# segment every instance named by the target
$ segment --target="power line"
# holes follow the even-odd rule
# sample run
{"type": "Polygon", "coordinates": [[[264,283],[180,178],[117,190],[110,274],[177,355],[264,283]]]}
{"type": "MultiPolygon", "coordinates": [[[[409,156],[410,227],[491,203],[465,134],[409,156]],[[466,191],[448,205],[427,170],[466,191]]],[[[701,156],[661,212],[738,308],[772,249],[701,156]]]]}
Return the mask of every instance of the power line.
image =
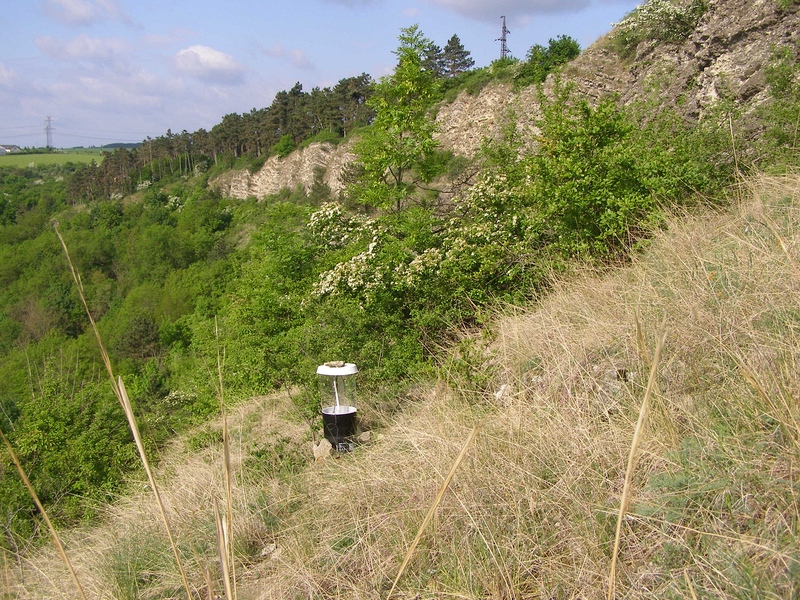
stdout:
{"type": "Polygon", "coordinates": [[[9,131],[22,130],[34,130],[38,131],[38,126],[33,126],[25,125],[27,126],[22,126],[4,127],[0,128],[0,133],[9,131]]]}
{"type": "MultiPolygon", "coordinates": [[[[96,137],[100,138],[105,135],[124,136],[134,136],[138,139],[144,139],[149,136],[153,136],[157,135],[152,132],[146,133],[130,131],[101,130],[89,129],[81,129],[80,133],[72,133],[59,128],[59,136],[68,135],[76,137],[96,137]]],[[[42,130],[41,125],[20,125],[12,126],[0,127],[0,136],[22,136],[29,137],[41,134],[42,130]]],[[[54,119],[47,117],[51,122],[52,131],[55,131],[54,119]]],[[[44,124],[47,126],[47,119],[44,124]]]]}
{"type": "Polygon", "coordinates": [[[142,141],[146,135],[141,138],[133,140],[131,139],[125,140],[118,137],[105,137],[93,135],[87,135],[77,134],[61,131],[60,134],[61,137],[84,139],[91,140],[108,141],[124,143],[128,142],[133,143],[137,143],[142,141]]]}

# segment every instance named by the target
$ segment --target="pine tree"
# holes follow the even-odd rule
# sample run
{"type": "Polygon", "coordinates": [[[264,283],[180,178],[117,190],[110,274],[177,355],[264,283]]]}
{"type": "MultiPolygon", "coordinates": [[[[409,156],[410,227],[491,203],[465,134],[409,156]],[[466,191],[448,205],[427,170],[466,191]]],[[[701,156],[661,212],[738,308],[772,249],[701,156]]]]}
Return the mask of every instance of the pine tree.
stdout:
{"type": "Polygon", "coordinates": [[[446,76],[451,77],[469,70],[474,66],[474,60],[470,57],[470,52],[465,49],[458,36],[454,34],[447,43],[443,51],[443,69],[446,76]]]}
{"type": "Polygon", "coordinates": [[[440,78],[444,76],[446,71],[445,56],[443,50],[433,42],[429,40],[424,50],[422,64],[423,68],[433,74],[436,78],[440,78]]]}

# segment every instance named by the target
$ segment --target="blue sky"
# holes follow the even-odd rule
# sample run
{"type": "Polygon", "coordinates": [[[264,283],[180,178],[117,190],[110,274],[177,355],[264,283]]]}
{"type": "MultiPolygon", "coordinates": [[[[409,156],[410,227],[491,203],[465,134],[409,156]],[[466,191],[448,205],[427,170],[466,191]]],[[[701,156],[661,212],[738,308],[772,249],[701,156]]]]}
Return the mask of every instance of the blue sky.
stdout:
{"type": "Polygon", "coordinates": [[[335,85],[338,80],[365,72],[377,78],[392,71],[399,29],[417,23],[426,36],[442,47],[455,32],[480,67],[500,56],[501,15],[506,15],[511,55],[522,59],[533,44],[547,45],[548,40],[562,34],[572,36],[585,48],[640,3],[636,0],[347,0],[296,0],[290,3],[243,0],[4,0],[0,20],[0,145],[45,146],[45,119],[51,117],[55,147],[102,145],[118,141],[136,142],[172,131],[210,129],[227,113],[241,113],[269,105],[277,92],[301,82],[304,90],[335,85]]]}

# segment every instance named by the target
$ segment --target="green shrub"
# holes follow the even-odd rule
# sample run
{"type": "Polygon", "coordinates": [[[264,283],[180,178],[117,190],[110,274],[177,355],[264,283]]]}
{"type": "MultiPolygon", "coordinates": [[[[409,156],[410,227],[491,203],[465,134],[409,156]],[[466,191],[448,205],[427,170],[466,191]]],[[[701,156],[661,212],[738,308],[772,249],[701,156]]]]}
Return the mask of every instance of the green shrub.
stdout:
{"type": "Polygon", "coordinates": [[[700,19],[707,10],[707,0],[693,0],[684,6],[680,6],[669,0],[648,0],[629,13],[620,23],[613,24],[615,28],[612,35],[612,44],[621,57],[631,57],[635,52],[640,42],[651,40],[667,42],[680,42],[686,39],[695,29],[700,19]]]}
{"type": "Polygon", "coordinates": [[[550,39],[547,48],[538,44],[531,47],[528,52],[526,61],[521,63],[514,77],[514,82],[517,89],[528,86],[532,84],[544,82],[549,73],[577,57],[580,53],[580,47],[577,41],[568,36],[562,35],[554,39],[550,39]]]}
{"type": "Polygon", "coordinates": [[[762,122],[767,125],[761,145],[764,158],[767,162],[790,163],[796,164],[798,160],[798,143],[800,136],[800,46],[787,45],[773,48],[771,61],[764,70],[769,85],[770,101],[758,108],[762,122]]]}
{"type": "Polygon", "coordinates": [[[335,131],[328,130],[324,130],[302,141],[297,147],[299,149],[305,148],[313,143],[325,143],[337,145],[344,139],[340,134],[335,131]]]}
{"type": "Polygon", "coordinates": [[[254,174],[260,171],[263,166],[268,158],[266,155],[262,155],[262,156],[250,159],[247,169],[250,174],[254,174]]]}
{"type": "Polygon", "coordinates": [[[286,156],[296,149],[297,146],[290,134],[284,134],[270,149],[270,155],[276,155],[281,158],[286,156]]]}

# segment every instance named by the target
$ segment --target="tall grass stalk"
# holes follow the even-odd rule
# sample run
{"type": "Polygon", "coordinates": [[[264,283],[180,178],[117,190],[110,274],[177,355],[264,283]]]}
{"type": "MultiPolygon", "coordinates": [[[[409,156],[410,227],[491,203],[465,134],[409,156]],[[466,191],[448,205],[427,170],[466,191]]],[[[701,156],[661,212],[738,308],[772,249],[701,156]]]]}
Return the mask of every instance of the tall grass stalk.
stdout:
{"type": "Polygon", "coordinates": [[[220,514],[218,504],[214,500],[214,513],[217,532],[219,557],[226,598],[228,600],[234,600],[234,593],[231,587],[231,577],[229,555],[229,550],[230,546],[229,539],[229,531],[220,514]]]}
{"type": "Polygon", "coordinates": [[[166,510],[163,502],[145,451],[143,443],[122,378],[118,377],[118,388],[123,409],[130,426],[134,439],[136,445],[151,488],[153,491],[160,513],[181,577],[188,598],[191,600],[192,595],[177,547],[174,540],[169,521],[166,514],[166,510]]]}
{"type": "Polygon", "coordinates": [[[762,218],[770,230],[777,240],[789,264],[794,271],[795,275],[800,276],[800,270],[797,263],[791,255],[785,241],[778,231],[777,227],[773,221],[765,215],[762,218]]]}
{"type": "Polygon", "coordinates": [[[24,470],[15,452],[8,439],[0,428],[0,435],[19,474],[30,495],[41,514],[53,539],[55,545],[60,556],[70,573],[72,579],[82,599],[86,600],[86,596],[75,571],[65,551],[59,536],[38,496],[24,470]]]}
{"type": "Polygon", "coordinates": [[[58,230],[58,223],[54,223],[55,232],[64,250],[71,273],[100,349],[101,354],[112,384],[113,389],[124,411],[151,488],[154,494],[160,513],[176,562],[188,600],[192,600],[192,594],[180,556],[174,540],[164,504],[162,500],[143,445],[136,420],[126,391],[121,377],[115,379],[110,359],[86,300],[80,276],[74,268],[66,243],[58,230]]]}
{"type": "Polygon", "coordinates": [[[391,588],[386,598],[390,599],[412,556],[414,551],[443,498],[454,476],[456,471],[464,458],[477,433],[478,426],[475,426],[471,431],[460,452],[453,464],[438,493],[408,550],[395,578],[391,588]]]}
{"type": "Polygon", "coordinates": [[[233,583],[232,595],[228,595],[231,600],[237,598],[235,561],[232,544],[230,542],[230,535],[233,531],[233,516],[232,473],[230,453],[230,442],[227,418],[224,400],[224,390],[222,372],[223,357],[220,352],[218,323],[215,315],[215,336],[217,344],[217,357],[218,391],[220,404],[222,424],[224,469],[226,504],[227,531],[229,535],[225,536],[225,549],[226,563],[230,560],[230,569],[223,570],[223,576],[225,581],[226,591],[230,588],[229,576],[232,577],[233,583]]]}
{"type": "Polygon", "coordinates": [[[697,597],[693,585],[686,569],[685,568],[683,572],[685,582],[686,582],[687,586],[689,589],[691,596],[693,600],[697,600],[697,597]]]}
{"type": "Polygon", "coordinates": [[[637,451],[643,435],[644,425],[647,414],[650,398],[654,389],[657,370],[664,344],[666,340],[666,315],[660,327],[659,338],[651,365],[648,383],[639,413],[628,458],[624,485],[622,493],[616,527],[615,538],[611,563],[607,599],[611,600],[614,594],[616,579],[616,568],[621,537],[622,525],[629,501],[631,484],[637,451]]]}
{"type": "Polygon", "coordinates": [[[783,412],[783,416],[780,421],[782,428],[786,428],[785,420],[788,418],[791,422],[792,426],[792,430],[787,432],[800,453],[800,425],[794,415],[794,413],[782,391],[778,388],[777,393],[781,400],[782,407],[777,404],[766,392],[761,384],[757,381],[756,376],[743,365],[740,359],[736,359],[737,366],[740,372],[745,379],[761,398],[767,406],[778,416],[783,412]]]}

